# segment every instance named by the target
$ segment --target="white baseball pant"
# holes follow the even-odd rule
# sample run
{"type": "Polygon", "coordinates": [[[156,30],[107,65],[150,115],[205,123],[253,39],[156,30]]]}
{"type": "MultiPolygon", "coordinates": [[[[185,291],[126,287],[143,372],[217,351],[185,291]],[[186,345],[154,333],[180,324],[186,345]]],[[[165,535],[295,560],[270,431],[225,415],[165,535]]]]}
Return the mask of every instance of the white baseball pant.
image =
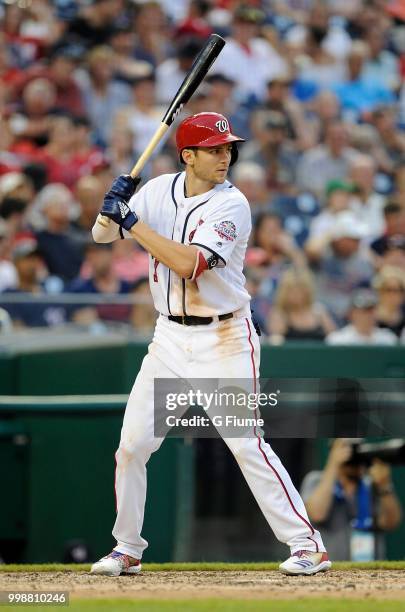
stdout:
{"type": "MultiPolygon", "coordinates": [[[[152,453],[158,450],[164,438],[154,438],[154,378],[205,378],[218,379],[218,375],[225,379],[231,378],[256,380],[259,376],[260,344],[248,311],[237,317],[203,326],[184,326],[160,316],[157,322],[153,340],[144,359],[128,400],[122,428],[120,444],[116,454],[116,477],[115,484],[117,508],[117,515],[112,534],[117,542],[115,550],[139,559],[149,543],[141,536],[147,487],[146,465],[152,453]]],[[[310,524],[304,504],[281,462],[270,446],[256,429],[249,437],[223,438],[239,465],[246,480],[261,510],[278,540],[289,545],[292,554],[299,550],[325,551],[320,533],[310,524]]]]}

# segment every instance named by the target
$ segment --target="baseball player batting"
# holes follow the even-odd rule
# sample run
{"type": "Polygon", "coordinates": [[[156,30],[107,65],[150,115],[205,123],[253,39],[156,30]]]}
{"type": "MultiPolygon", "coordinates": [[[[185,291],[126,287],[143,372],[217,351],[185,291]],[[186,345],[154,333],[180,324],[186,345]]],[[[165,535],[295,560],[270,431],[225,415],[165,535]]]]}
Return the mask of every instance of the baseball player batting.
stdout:
{"type": "MultiPolygon", "coordinates": [[[[112,576],[138,573],[141,569],[141,559],[148,542],[141,536],[146,496],[146,465],[152,453],[156,452],[164,439],[154,437],[154,378],[217,378],[219,371],[224,378],[250,379],[255,385],[259,375],[260,343],[250,314],[250,297],[245,287],[243,264],[251,228],[251,215],[248,200],[226,178],[230,166],[237,161],[237,143],[244,140],[232,133],[227,119],[219,114],[206,112],[189,117],[178,126],[176,137],[178,154],[184,170],[176,174],[166,174],[150,180],[135,194],[140,179],[123,175],[115,179],[105,198],[100,214],[109,219],[109,223],[94,223],[93,234],[95,242],[110,242],[117,239],[134,238],[149,253],[151,293],[159,315],[154,335],[127,403],[116,461],[116,488],[117,512],[113,535],[117,543],[112,552],[92,565],[91,573],[112,576]]],[[[311,525],[303,502],[281,462],[256,428],[249,437],[223,439],[236,459],[265,518],[278,539],[289,546],[292,555],[279,567],[286,574],[313,574],[331,567],[320,533],[311,525]]]]}

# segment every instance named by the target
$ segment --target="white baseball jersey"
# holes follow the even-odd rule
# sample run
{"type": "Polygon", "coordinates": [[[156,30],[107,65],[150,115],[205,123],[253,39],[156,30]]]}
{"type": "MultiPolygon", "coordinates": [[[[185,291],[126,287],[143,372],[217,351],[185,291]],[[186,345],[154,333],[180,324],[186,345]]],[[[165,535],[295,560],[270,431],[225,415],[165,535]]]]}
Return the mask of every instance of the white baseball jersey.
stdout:
{"type": "Polygon", "coordinates": [[[150,256],[150,286],[156,310],[165,315],[214,316],[236,311],[248,304],[250,297],[245,287],[245,278],[243,274],[243,264],[251,228],[251,216],[249,204],[244,195],[228,181],[216,186],[206,193],[192,197],[185,197],[185,172],[163,175],[149,181],[131,198],[129,205],[139,218],[161,235],[180,243],[195,245],[202,253],[208,265],[208,269],[193,281],[183,279],[171,270],[150,256]]]}
{"type": "MultiPolygon", "coordinates": [[[[256,391],[259,374],[260,344],[249,313],[249,295],[244,286],[243,263],[251,226],[250,210],[246,197],[227,181],[204,194],[189,198],[185,197],[184,188],[185,173],[164,175],[150,181],[131,199],[129,205],[143,221],[161,235],[180,243],[196,245],[205,258],[201,269],[205,270],[192,281],[182,279],[165,266],[150,258],[150,283],[156,308],[162,315],[158,319],[153,339],[149,346],[127,403],[119,447],[116,456],[116,475],[115,484],[117,511],[113,534],[117,542],[116,551],[140,559],[148,543],[142,536],[147,479],[146,465],[152,453],[160,447],[164,437],[155,435],[155,382],[157,378],[200,379],[217,382],[219,377],[247,382],[247,389],[256,391]],[[220,321],[215,319],[205,325],[182,325],[163,315],[213,316],[233,312],[234,316],[220,321]]],[[[290,547],[292,554],[299,550],[325,551],[320,534],[310,524],[303,501],[279,459],[255,427],[239,437],[227,436],[221,427],[217,429],[233,454],[266,519],[278,539],[290,547]]],[[[96,241],[111,241],[118,237],[117,225],[111,223],[107,229],[96,223],[92,233],[96,241]]]]}

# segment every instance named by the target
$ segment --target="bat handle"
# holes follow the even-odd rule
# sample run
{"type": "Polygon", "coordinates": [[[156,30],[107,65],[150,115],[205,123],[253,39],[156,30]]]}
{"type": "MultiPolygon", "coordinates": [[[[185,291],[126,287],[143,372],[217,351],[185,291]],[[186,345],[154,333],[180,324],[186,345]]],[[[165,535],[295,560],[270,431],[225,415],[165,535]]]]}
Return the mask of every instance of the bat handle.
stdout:
{"type": "Polygon", "coordinates": [[[108,217],[102,216],[104,215],[99,214],[97,217],[97,222],[101,225],[106,228],[108,228],[111,221],[108,217]]]}

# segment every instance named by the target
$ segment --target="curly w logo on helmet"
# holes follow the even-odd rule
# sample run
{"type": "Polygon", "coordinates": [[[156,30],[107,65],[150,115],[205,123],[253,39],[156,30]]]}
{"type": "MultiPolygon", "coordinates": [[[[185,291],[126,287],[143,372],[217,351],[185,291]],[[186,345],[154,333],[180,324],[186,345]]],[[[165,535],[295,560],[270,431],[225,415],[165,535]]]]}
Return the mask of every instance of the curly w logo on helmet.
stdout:
{"type": "Polygon", "coordinates": [[[221,119],[223,120],[218,120],[215,124],[219,132],[224,133],[229,131],[229,124],[227,120],[225,119],[221,119]]]}

